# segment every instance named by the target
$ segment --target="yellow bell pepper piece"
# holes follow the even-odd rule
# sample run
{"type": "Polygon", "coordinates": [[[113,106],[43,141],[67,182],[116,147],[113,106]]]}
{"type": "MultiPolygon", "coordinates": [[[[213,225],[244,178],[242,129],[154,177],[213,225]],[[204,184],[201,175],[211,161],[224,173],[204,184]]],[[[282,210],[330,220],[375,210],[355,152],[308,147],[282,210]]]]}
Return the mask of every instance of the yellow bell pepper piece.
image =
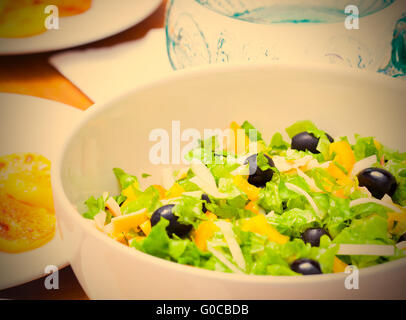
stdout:
{"type": "Polygon", "coordinates": [[[143,231],[146,236],[148,236],[151,230],[151,224],[150,220],[146,220],[146,221],[140,224],[140,227],[142,231],[143,231]]]}
{"type": "Polygon", "coordinates": [[[373,141],[376,148],[379,150],[381,149],[381,145],[378,141],[374,139],[373,141]]]}
{"type": "Polygon", "coordinates": [[[248,183],[248,181],[241,176],[237,174],[233,179],[234,184],[246,194],[249,200],[256,201],[259,197],[259,195],[260,189],[248,183]]]}
{"type": "Polygon", "coordinates": [[[185,189],[177,183],[175,183],[168,191],[166,197],[167,199],[179,197],[185,192],[185,189]]]}
{"type": "Polygon", "coordinates": [[[330,149],[329,151],[332,156],[333,152],[335,155],[333,162],[329,166],[327,170],[332,176],[336,178],[338,183],[341,185],[346,185],[351,183],[352,181],[348,176],[352,169],[356,161],[353,151],[350,145],[347,141],[337,141],[339,142],[334,142],[330,144],[330,149]],[[334,162],[338,163],[341,166],[345,169],[346,173],[338,166],[334,162]]]}
{"type": "Polygon", "coordinates": [[[127,198],[123,204],[122,203],[122,207],[126,206],[128,203],[137,199],[136,192],[137,189],[138,191],[138,182],[133,183],[133,184],[122,190],[122,194],[127,197],[127,198]]]}
{"type": "Polygon", "coordinates": [[[275,242],[280,244],[284,244],[289,241],[289,237],[281,234],[274,228],[268,223],[264,215],[260,214],[256,216],[244,221],[242,227],[242,231],[249,231],[263,235],[267,236],[270,241],[275,242]]]}
{"type": "Polygon", "coordinates": [[[250,211],[256,214],[260,214],[260,213],[257,203],[254,201],[250,201],[245,207],[245,209],[250,211]]]}
{"type": "Polygon", "coordinates": [[[339,142],[334,142],[330,144],[330,154],[331,154],[335,153],[336,155],[334,159],[334,161],[338,163],[345,168],[345,170],[349,173],[350,173],[356,161],[354,153],[350,145],[347,141],[337,141],[339,142]]]}
{"type": "Polygon", "coordinates": [[[133,228],[134,229],[147,220],[148,220],[147,213],[145,210],[144,212],[140,213],[132,213],[113,218],[112,218],[111,222],[112,226],[112,235],[116,236],[117,235],[123,232],[126,232],[133,228]]]}
{"type": "Polygon", "coordinates": [[[138,242],[139,242],[147,237],[143,236],[136,236],[134,239],[138,242]]]}
{"type": "Polygon", "coordinates": [[[154,187],[158,190],[160,197],[160,199],[164,199],[166,194],[166,191],[162,186],[158,185],[153,185],[153,187],[154,187]]]}
{"type": "Polygon", "coordinates": [[[344,272],[346,268],[348,265],[338,258],[336,257],[334,258],[333,271],[335,273],[339,273],[344,272]]]}
{"type": "Polygon", "coordinates": [[[215,232],[219,230],[219,229],[214,223],[211,219],[207,221],[203,221],[198,227],[195,233],[195,243],[199,249],[203,250],[203,251],[207,250],[207,240],[208,240],[213,236],[215,232]]]}
{"type": "Polygon", "coordinates": [[[212,221],[217,220],[217,216],[213,213],[209,211],[208,211],[204,214],[206,215],[208,219],[212,221]]]}

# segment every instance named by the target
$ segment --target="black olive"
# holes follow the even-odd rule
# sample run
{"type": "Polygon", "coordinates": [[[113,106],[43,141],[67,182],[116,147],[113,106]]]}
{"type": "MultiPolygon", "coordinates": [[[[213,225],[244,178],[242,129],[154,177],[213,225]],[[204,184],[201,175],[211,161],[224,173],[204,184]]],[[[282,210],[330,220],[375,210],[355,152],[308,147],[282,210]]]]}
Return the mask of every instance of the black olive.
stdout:
{"type": "MultiPolygon", "coordinates": [[[[317,151],[317,146],[319,142],[319,138],[317,138],[311,133],[306,132],[302,132],[292,137],[291,148],[294,149],[301,151],[306,151],[306,150],[316,154],[321,152],[317,151]]],[[[330,135],[326,133],[327,138],[330,142],[334,142],[334,140],[330,135]]]]}
{"type": "Polygon", "coordinates": [[[172,210],[175,205],[170,203],[169,205],[165,205],[157,209],[152,215],[150,221],[151,221],[151,226],[155,225],[160,221],[161,217],[165,218],[169,221],[169,225],[167,226],[166,230],[169,236],[175,234],[180,237],[184,236],[190,232],[192,228],[192,225],[183,224],[177,221],[178,217],[173,214],[172,210]]]}
{"type": "Polygon", "coordinates": [[[398,244],[399,243],[403,241],[406,241],[406,233],[402,234],[398,240],[398,244]]]}
{"type": "MultiPolygon", "coordinates": [[[[201,197],[201,200],[208,202],[206,203],[211,203],[211,202],[207,194],[203,193],[201,197]]],[[[205,213],[207,212],[207,209],[204,202],[203,201],[202,208],[202,212],[205,213]]]]}
{"type": "Polygon", "coordinates": [[[291,269],[296,272],[304,275],[321,274],[322,274],[321,268],[318,262],[310,259],[303,258],[294,261],[291,266],[291,269]]]}
{"type": "MultiPolygon", "coordinates": [[[[267,182],[272,180],[273,175],[274,171],[270,168],[264,171],[261,170],[257,165],[257,154],[255,154],[250,156],[245,160],[244,164],[249,164],[249,173],[248,182],[253,185],[257,187],[265,187],[265,186],[267,182]]],[[[271,167],[275,167],[275,165],[272,159],[266,155],[264,155],[268,161],[268,163],[271,167]]]]}
{"type": "Polygon", "coordinates": [[[384,169],[378,168],[368,168],[361,171],[358,175],[359,186],[365,186],[369,191],[375,198],[380,199],[386,194],[392,197],[396,190],[397,185],[395,177],[388,171],[384,169]]]}
{"type": "Polygon", "coordinates": [[[327,231],[322,228],[309,228],[302,234],[302,238],[305,243],[310,243],[312,247],[313,246],[318,247],[320,244],[320,238],[324,235],[328,235],[327,231]]]}

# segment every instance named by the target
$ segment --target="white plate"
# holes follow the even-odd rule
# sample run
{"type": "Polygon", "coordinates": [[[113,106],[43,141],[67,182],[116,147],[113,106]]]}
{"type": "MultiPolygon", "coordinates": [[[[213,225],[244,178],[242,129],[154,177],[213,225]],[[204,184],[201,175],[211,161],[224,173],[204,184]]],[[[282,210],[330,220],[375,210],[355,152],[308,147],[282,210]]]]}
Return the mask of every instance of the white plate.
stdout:
{"type": "MultiPolygon", "coordinates": [[[[81,115],[81,111],[73,107],[49,100],[28,96],[0,93],[0,155],[4,155],[19,152],[31,152],[40,153],[53,162],[64,136],[81,115]]],[[[67,258],[60,245],[62,241],[57,228],[54,238],[42,247],[26,252],[14,254],[0,252],[0,263],[1,267],[0,280],[0,289],[11,287],[36,279],[44,275],[44,270],[47,265],[54,265],[61,268],[68,264],[67,258]]]]}
{"type": "Polygon", "coordinates": [[[140,22],[147,17],[161,4],[162,0],[122,0],[118,1],[106,0],[93,0],[91,8],[87,11],[81,14],[75,16],[59,18],[59,30],[49,30],[41,34],[35,36],[24,38],[0,38],[0,55],[19,54],[35,53],[40,52],[63,49],[80,45],[102,39],[125,30],[134,25],[140,22]]]}

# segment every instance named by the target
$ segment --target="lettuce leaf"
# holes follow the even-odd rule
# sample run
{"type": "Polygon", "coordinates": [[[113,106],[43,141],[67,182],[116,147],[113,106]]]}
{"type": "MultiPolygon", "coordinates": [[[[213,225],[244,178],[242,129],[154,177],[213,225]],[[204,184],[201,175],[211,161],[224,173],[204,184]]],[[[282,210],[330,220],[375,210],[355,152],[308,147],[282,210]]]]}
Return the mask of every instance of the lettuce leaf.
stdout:
{"type": "Polygon", "coordinates": [[[172,239],[167,235],[166,228],[169,224],[169,221],[165,219],[161,219],[156,225],[152,227],[150,234],[144,239],[140,241],[135,240],[131,240],[130,246],[148,254],[164,259],[187,265],[207,267],[206,261],[211,257],[211,253],[202,252],[195,244],[195,243],[188,239],[172,239]]]}
{"type": "Polygon", "coordinates": [[[259,196],[258,205],[259,205],[267,212],[273,211],[279,214],[283,212],[283,206],[282,199],[279,194],[279,187],[275,182],[271,181],[267,183],[265,187],[260,189],[259,196]]]}
{"type": "Polygon", "coordinates": [[[142,209],[146,208],[148,212],[152,214],[153,212],[161,206],[161,202],[159,200],[160,195],[158,190],[153,186],[149,186],[145,191],[135,190],[137,198],[121,208],[122,214],[127,214],[138,211],[142,209]]]}
{"type": "Polygon", "coordinates": [[[319,226],[317,218],[312,210],[304,210],[296,208],[283,212],[280,216],[276,216],[275,221],[277,224],[277,229],[283,234],[295,237],[299,237],[307,228],[319,226]]]}
{"type": "Polygon", "coordinates": [[[378,215],[372,215],[362,219],[355,219],[351,222],[350,226],[345,228],[335,237],[333,241],[334,243],[353,244],[393,244],[393,241],[389,238],[387,228],[388,228],[388,224],[386,219],[378,215]]]}
{"type": "Polygon", "coordinates": [[[245,134],[249,137],[251,141],[258,141],[263,140],[262,137],[261,133],[250,123],[248,121],[244,121],[244,122],[241,126],[241,128],[245,130],[245,134]],[[252,136],[251,138],[250,132],[251,130],[253,138],[252,136]]]}
{"type": "Polygon", "coordinates": [[[173,213],[177,216],[180,223],[186,224],[193,225],[195,229],[196,229],[202,220],[207,220],[207,218],[202,211],[202,207],[203,203],[201,199],[195,197],[183,195],[176,204],[173,209],[173,213]]]}
{"type": "Polygon", "coordinates": [[[93,219],[95,215],[97,215],[100,211],[104,211],[105,209],[105,203],[102,195],[100,197],[96,199],[96,198],[92,196],[87,200],[85,202],[85,206],[86,204],[88,210],[84,213],[83,212],[83,217],[89,219],[93,219]]]}
{"type": "Polygon", "coordinates": [[[406,160],[401,161],[397,160],[390,160],[385,164],[384,168],[393,174],[395,178],[397,183],[397,187],[395,192],[392,198],[394,202],[399,204],[402,206],[406,206],[406,160]]]}
{"type": "Polygon", "coordinates": [[[205,205],[208,210],[216,215],[221,219],[229,219],[233,220],[238,219],[250,217],[254,215],[251,211],[244,209],[246,202],[246,198],[243,194],[238,196],[230,199],[222,199],[217,201],[216,203],[212,202],[205,205]]]}
{"type": "Polygon", "coordinates": [[[139,188],[139,185],[137,177],[129,174],[127,173],[123,170],[119,168],[113,168],[113,171],[119,182],[120,186],[122,190],[127,188],[129,186],[135,184],[136,187],[139,188]]]}
{"type": "Polygon", "coordinates": [[[303,121],[298,121],[292,125],[285,129],[290,138],[292,138],[296,135],[302,132],[306,132],[314,134],[315,138],[319,138],[324,135],[325,135],[325,131],[319,130],[313,122],[308,120],[301,120],[303,121]]]}
{"type": "Polygon", "coordinates": [[[284,140],[281,133],[277,132],[272,137],[269,147],[272,149],[287,150],[290,146],[290,144],[285,141],[284,140]]]}

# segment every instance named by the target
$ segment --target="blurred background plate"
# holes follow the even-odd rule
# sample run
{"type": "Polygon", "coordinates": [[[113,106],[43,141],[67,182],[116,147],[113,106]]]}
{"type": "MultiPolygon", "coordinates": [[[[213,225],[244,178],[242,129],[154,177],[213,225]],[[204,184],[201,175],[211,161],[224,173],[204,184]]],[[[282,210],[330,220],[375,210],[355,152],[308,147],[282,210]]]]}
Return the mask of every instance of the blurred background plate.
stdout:
{"type": "Polygon", "coordinates": [[[59,30],[48,30],[41,34],[35,36],[23,38],[0,38],[0,55],[21,54],[35,53],[40,52],[63,49],[84,44],[108,37],[125,30],[134,25],[140,22],[151,14],[161,4],[162,0],[122,0],[118,1],[104,0],[93,0],[89,10],[81,14],[74,16],[59,18],[59,30]]]}
{"type": "MultiPolygon", "coordinates": [[[[53,162],[63,137],[81,115],[81,111],[72,107],[56,102],[35,97],[1,93],[0,98],[0,156],[18,152],[35,152],[43,155],[53,162]]],[[[27,282],[44,276],[44,270],[47,265],[54,265],[60,268],[68,265],[66,255],[61,248],[62,241],[57,227],[54,238],[43,246],[30,251],[19,253],[10,253],[0,252],[0,263],[1,267],[0,282],[0,290],[27,282]]]]}

